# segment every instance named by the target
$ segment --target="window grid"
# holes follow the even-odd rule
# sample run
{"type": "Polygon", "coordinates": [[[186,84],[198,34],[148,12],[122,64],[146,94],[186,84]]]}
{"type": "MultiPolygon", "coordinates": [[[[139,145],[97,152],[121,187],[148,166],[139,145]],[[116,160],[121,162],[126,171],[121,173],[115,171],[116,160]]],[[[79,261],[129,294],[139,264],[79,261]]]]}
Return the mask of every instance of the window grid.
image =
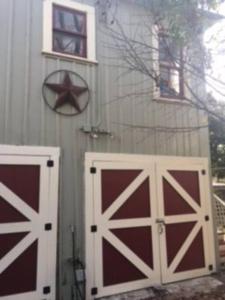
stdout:
{"type": "MultiPolygon", "coordinates": [[[[53,7],[53,21],[52,19],[53,27],[53,46],[52,44],[53,51],[59,52],[76,56],[87,58],[87,16],[85,12],[84,12],[54,4],[53,7]],[[60,28],[56,26],[56,11],[58,10],[65,13],[70,13],[74,16],[82,16],[84,19],[84,33],[79,32],[77,31],[69,30],[64,28],[60,28]],[[78,40],[83,42],[83,47],[81,53],[76,52],[72,53],[70,51],[66,51],[66,49],[62,49],[56,48],[55,43],[55,38],[57,34],[65,37],[69,37],[74,39],[74,43],[77,39],[78,40]]],[[[70,44],[66,45],[69,46],[69,45],[70,44]]]]}
{"type": "MultiPolygon", "coordinates": [[[[161,56],[160,58],[161,52],[163,50],[165,51],[165,49],[161,48],[161,44],[159,41],[159,58],[160,80],[160,96],[162,97],[174,99],[174,98],[179,99],[184,99],[184,90],[183,69],[183,53],[182,48],[178,49],[178,59],[174,58],[170,50],[169,45],[168,46],[166,50],[167,53],[163,53],[166,58],[164,61],[161,56]],[[163,69],[168,71],[169,82],[165,84],[172,89],[173,85],[171,81],[172,75],[173,73],[177,72],[178,76],[178,82],[179,80],[178,86],[179,88],[177,94],[175,93],[175,89],[173,94],[165,93],[164,94],[162,90],[164,85],[162,77],[162,73],[161,70],[163,69]]],[[[166,40],[164,42],[170,37],[164,33],[160,32],[158,36],[159,40],[162,39],[166,40]]]]}

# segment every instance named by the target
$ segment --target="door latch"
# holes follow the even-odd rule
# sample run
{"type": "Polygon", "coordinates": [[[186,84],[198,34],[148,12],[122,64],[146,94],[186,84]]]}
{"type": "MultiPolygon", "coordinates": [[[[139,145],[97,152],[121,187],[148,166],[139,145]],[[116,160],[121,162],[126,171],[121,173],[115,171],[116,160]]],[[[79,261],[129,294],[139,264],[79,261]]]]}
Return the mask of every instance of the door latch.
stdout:
{"type": "Polygon", "coordinates": [[[156,221],[156,223],[165,225],[165,223],[164,219],[157,218],[156,221]]]}
{"type": "Polygon", "coordinates": [[[158,233],[161,234],[163,233],[164,229],[165,223],[164,219],[156,219],[156,223],[158,224],[158,233]]]}

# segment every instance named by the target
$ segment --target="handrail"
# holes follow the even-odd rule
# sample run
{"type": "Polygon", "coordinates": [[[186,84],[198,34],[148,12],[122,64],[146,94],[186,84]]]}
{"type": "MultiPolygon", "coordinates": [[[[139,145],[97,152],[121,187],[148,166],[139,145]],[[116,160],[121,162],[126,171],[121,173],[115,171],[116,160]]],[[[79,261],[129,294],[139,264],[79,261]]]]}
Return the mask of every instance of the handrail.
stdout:
{"type": "Polygon", "coordinates": [[[219,203],[225,207],[225,203],[219,196],[214,193],[213,194],[214,199],[218,201],[219,202],[221,202],[219,203]]]}
{"type": "Polygon", "coordinates": [[[224,230],[225,226],[225,202],[218,196],[214,193],[213,194],[213,198],[215,202],[215,209],[216,217],[217,231],[219,228],[224,230]]]}

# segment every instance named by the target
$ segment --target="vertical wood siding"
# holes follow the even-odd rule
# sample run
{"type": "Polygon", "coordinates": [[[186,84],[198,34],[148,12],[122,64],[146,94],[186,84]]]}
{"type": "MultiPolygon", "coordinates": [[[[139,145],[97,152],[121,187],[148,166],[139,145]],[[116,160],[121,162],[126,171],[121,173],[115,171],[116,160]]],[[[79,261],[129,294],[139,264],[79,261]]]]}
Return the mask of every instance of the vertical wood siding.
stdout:
{"type": "MultiPolygon", "coordinates": [[[[76,225],[77,233],[77,245],[83,258],[84,238],[84,187],[83,183],[84,153],[88,151],[126,153],[193,156],[208,156],[208,130],[204,129],[186,133],[168,133],[145,129],[131,128],[121,125],[123,123],[146,126],[164,126],[179,127],[198,126],[205,122],[203,113],[184,105],[153,102],[149,96],[141,97],[134,97],[118,100],[118,97],[136,90],[148,89],[152,86],[152,82],[144,80],[140,75],[134,73],[127,76],[121,76],[123,69],[119,67],[115,68],[109,58],[115,54],[106,44],[109,39],[103,32],[104,24],[97,22],[97,55],[98,65],[80,63],[59,58],[55,58],[42,54],[42,0],[0,0],[0,144],[59,146],[62,150],[60,182],[59,230],[59,276],[60,300],[70,299],[70,287],[73,281],[71,268],[67,261],[72,255],[70,224],[76,225]],[[66,69],[79,73],[87,82],[91,91],[91,103],[83,114],[70,118],[57,115],[46,106],[42,98],[41,91],[43,81],[48,74],[59,69],[66,69]],[[81,132],[80,128],[86,124],[94,125],[101,120],[101,128],[113,132],[114,138],[104,137],[94,140],[81,132]]],[[[132,10],[122,4],[119,11],[124,23],[132,22],[132,10]]],[[[93,4],[94,1],[80,1],[86,3],[93,4]]]]}

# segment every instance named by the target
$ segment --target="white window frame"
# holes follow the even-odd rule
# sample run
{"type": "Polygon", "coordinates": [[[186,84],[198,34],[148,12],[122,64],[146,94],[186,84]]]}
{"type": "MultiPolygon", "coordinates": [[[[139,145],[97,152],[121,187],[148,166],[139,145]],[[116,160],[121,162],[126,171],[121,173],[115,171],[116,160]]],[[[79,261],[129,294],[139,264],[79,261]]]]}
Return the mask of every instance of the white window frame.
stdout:
{"type": "Polygon", "coordinates": [[[43,48],[42,53],[47,54],[54,55],[71,59],[84,61],[96,63],[96,30],[95,26],[96,22],[95,17],[95,8],[89,5],[83,4],[70,0],[43,0],[43,48]],[[87,18],[87,57],[81,57],[69,54],[57,52],[53,50],[53,5],[57,5],[74,10],[80,11],[86,14],[87,18]]]}
{"type": "MultiPolygon", "coordinates": [[[[152,38],[152,45],[153,49],[156,49],[156,51],[153,51],[153,69],[155,70],[156,74],[160,75],[160,70],[159,51],[159,41],[158,37],[159,35],[159,31],[158,26],[154,25],[153,27],[152,38]]],[[[187,104],[185,105],[189,104],[185,99],[181,98],[171,97],[167,97],[161,96],[160,91],[160,87],[156,85],[156,83],[155,82],[154,87],[153,100],[159,101],[163,101],[167,103],[172,103],[187,104]]],[[[187,91],[185,88],[185,86],[183,86],[184,94],[184,96],[187,96],[187,91]]],[[[183,69],[183,78],[184,76],[186,77],[183,69]]]]}

